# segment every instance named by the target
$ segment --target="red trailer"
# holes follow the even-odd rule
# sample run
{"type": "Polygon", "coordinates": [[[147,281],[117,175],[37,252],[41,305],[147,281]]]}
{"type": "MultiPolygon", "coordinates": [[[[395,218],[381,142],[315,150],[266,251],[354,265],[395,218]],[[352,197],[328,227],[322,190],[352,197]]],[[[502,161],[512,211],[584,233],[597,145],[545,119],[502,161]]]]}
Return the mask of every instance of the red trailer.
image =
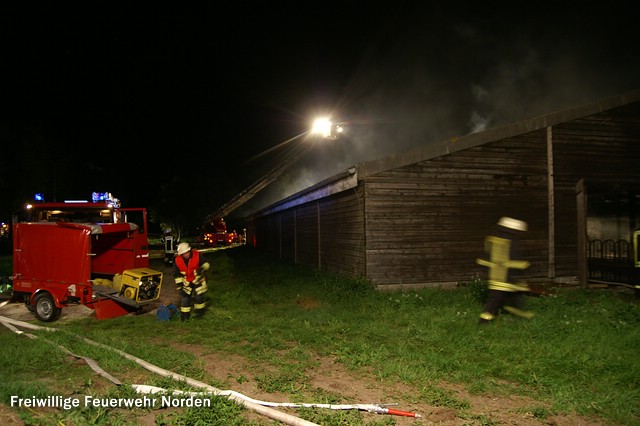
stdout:
{"type": "Polygon", "coordinates": [[[59,318],[62,308],[74,304],[80,304],[95,310],[98,319],[111,318],[139,310],[146,304],[159,298],[162,280],[162,273],[148,268],[148,256],[141,257],[138,227],[135,223],[22,222],[13,224],[13,295],[18,300],[22,300],[40,321],[54,321],[59,318]]]}

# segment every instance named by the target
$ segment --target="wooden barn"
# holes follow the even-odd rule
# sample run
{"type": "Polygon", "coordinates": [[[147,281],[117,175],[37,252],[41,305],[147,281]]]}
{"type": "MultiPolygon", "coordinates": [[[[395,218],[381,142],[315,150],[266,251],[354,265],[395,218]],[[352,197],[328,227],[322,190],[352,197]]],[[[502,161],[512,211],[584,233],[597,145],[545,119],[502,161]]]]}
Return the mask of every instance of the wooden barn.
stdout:
{"type": "Polygon", "coordinates": [[[440,286],[469,282],[476,275],[484,276],[487,272],[474,261],[483,255],[483,240],[503,215],[527,221],[530,229],[524,238],[522,252],[531,265],[526,272],[530,280],[573,280],[585,285],[588,280],[634,283],[634,232],[639,227],[640,201],[640,91],[634,91],[593,103],[536,117],[485,131],[454,138],[358,165],[255,213],[247,218],[247,244],[287,260],[330,272],[365,278],[382,289],[440,286]]]}

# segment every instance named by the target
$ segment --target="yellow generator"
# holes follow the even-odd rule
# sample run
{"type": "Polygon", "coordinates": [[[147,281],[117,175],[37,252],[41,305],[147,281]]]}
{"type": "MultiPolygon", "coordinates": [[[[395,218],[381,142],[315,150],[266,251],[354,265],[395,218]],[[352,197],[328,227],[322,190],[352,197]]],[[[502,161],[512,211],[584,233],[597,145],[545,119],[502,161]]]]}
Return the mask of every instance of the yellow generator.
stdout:
{"type": "Polygon", "coordinates": [[[126,269],[122,274],[113,275],[113,280],[103,278],[93,279],[93,292],[94,300],[92,306],[96,311],[98,319],[110,318],[141,310],[147,304],[159,299],[162,283],[163,273],[149,268],[126,269]]]}
{"type": "Polygon", "coordinates": [[[126,270],[121,274],[115,274],[112,288],[117,290],[118,294],[139,304],[143,304],[159,299],[163,275],[161,272],[147,268],[138,268],[126,270]]]}

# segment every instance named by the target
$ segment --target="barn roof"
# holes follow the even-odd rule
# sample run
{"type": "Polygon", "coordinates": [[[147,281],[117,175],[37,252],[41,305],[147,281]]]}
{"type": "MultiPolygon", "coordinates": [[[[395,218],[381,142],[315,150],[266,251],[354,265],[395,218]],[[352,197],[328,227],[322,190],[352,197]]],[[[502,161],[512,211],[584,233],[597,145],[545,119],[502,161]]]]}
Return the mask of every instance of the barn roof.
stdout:
{"type": "MultiPolygon", "coordinates": [[[[590,116],[630,104],[640,102],[640,90],[635,90],[595,102],[559,111],[538,116],[480,132],[472,133],[458,137],[454,137],[439,143],[430,144],[382,158],[359,164],[357,170],[359,179],[385,171],[427,160],[474,147],[487,143],[512,137],[564,123],[581,118],[590,116]]],[[[613,116],[608,117],[609,122],[621,121],[628,122],[630,118],[625,115],[613,116]]],[[[640,126],[640,115],[632,117],[636,126],[640,126]]]]}
{"type": "Polygon", "coordinates": [[[632,116],[623,113],[619,114],[612,114],[610,110],[636,103],[640,106],[640,90],[636,90],[590,103],[559,111],[533,117],[505,125],[458,137],[453,137],[438,143],[431,143],[409,150],[353,166],[342,172],[288,197],[252,214],[254,218],[283,210],[337,193],[357,186],[358,181],[375,174],[464,150],[491,142],[513,137],[560,124],[606,112],[608,122],[614,124],[632,124],[635,128],[640,129],[640,111],[632,116]]]}

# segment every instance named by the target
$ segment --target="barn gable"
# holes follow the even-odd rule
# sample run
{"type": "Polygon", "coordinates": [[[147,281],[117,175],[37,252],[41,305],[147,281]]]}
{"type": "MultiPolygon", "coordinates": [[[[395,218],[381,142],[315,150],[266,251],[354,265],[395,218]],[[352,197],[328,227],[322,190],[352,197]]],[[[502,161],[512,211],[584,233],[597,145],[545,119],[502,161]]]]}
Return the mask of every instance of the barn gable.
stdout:
{"type": "Polygon", "coordinates": [[[425,146],[359,165],[254,214],[247,220],[248,243],[295,262],[351,276],[362,276],[381,287],[440,285],[468,281],[483,270],[476,265],[475,259],[482,255],[483,239],[501,216],[508,215],[527,221],[530,225],[523,249],[532,266],[527,271],[529,278],[560,279],[578,276],[584,267],[589,239],[589,214],[584,195],[624,200],[626,209],[618,212],[619,239],[631,239],[630,233],[637,228],[635,203],[640,186],[640,90],[598,102],[425,146]]]}

